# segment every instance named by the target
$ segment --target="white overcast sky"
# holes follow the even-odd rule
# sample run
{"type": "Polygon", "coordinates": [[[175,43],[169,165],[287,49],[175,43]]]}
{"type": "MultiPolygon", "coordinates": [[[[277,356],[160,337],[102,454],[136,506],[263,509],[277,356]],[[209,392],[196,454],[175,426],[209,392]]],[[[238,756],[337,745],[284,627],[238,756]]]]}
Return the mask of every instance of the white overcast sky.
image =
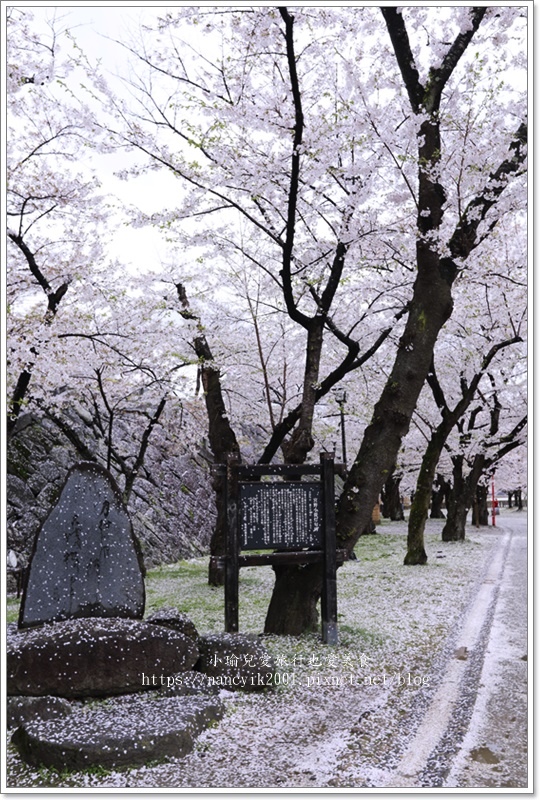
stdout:
{"type": "MultiPolygon", "coordinates": [[[[122,84],[115,76],[129,74],[128,52],[113,40],[129,40],[130,32],[135,32],[143,18],[150,16],[155,17],[158,6],[137,6],[130,3],[108,6],[104,4],[62,3],[51,5],[21,2],[13,3],[12,7],[29,10],[37,20],[49,21],[56,17],[60,29],[70,29],[82,50],[93,63],[100,60],[110,86],[122,92],[122,84]]],[[[121,181],[114,177],[115,170],[124,168],[134,161],[119,157],[97,157],[99,178],[102,184],[102,193],[115,195],[122,203],[148,213],[156,212],[168,204],[176,206],[174,195],[181,188],[178,182],[164,171],[153,172],[135,180],[121,181]]],[[[171,258],[170,249],[162,239],[159,233],[149,227],[143,228],[126,227],[119,225],[109,255],[117,258],[135,271],[153,269],[160,271],[161,264],[171,258]]]]}

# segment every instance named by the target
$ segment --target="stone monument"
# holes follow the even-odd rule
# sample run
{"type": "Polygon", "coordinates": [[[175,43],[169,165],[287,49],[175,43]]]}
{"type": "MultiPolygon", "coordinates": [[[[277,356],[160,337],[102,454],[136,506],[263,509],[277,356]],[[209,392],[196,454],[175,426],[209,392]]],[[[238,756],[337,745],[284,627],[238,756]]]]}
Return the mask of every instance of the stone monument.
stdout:
{"type": "Polygon", "coordinates": [[[28,568],[19,617],[19,629],[51,622],[83,617],[118,617],[140,619],[144,613],[145,597],[142,555],[118,487],[111,474],[96,463],[82,462],[71,468],[56,504],[38,532],[28,568]]]}

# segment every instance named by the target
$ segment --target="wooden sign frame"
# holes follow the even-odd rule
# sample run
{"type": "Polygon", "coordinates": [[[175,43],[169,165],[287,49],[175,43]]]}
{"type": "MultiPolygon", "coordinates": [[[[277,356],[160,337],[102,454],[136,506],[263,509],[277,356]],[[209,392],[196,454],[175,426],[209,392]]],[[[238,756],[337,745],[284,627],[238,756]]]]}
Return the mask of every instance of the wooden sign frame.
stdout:
{"type": "MultiPolygon", "coordinates": [[[[347,559],[345,551],[336,551],[336,544],[334,473],[342,470],[342,465],[335,465],[333,454],[324,452],[320,457],[320,465],[241,465],[236,456],[230,456],[226,468],[222,466],[219,470],[225,480],[225,495],[227,511],[227,534],[225,564],[225,631],[238,633],[239,569],[246,566],[321,563],[323,581],[321,599],[322,641],[332,646],[338,644],[337,612],[337,564],[347,559]],[[242,555],[241,550],[250,548],[249,542],[243,547],[240,533],[242,525],[240,495],[243,484],[255,487],[258,481],[262,491],[269,484],[261,482],[262,476],[280,476],[289,481],[301,482],[302,477],[311,476],[319,481],[321,506],[319,520],[318,546],[312,547],[313,536],[306,543],[296,541],[291,548],[283,549],[281,544],[270,543],[261,545],[260,537],[253,546],[259,549],[280,549],[276,552],[242,555]]],[[[257,491],[252,488],[250,494],[257,491]]]]}

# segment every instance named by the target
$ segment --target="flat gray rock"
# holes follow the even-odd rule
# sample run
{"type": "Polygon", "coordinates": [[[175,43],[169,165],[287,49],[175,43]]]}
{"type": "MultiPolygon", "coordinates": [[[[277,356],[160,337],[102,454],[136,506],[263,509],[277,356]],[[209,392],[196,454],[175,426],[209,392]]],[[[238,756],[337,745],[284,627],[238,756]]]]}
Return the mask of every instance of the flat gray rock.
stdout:
{"type": "Polygon", "coordinates": [[[145,599],[142,561],[140,550],[118,488],[111,474],[101,466],[91,463],[79,463],[71,469],[56,504],[38,532],[30,562],[20,610],[19,627],[24,628],[49,622],[82,617],[108,617],[143,618],[145,599]]]}
{"type": "Polygon", "coordinates": [[[164,626],[182,633],[197,643],[199,636],[197,629],[194,624],[186,614],[173,608],[163,608],[145,618],[145,622],[164,626]]]}
{"type": "Polygon", "coordinates": [[[217,698],[179,698],[142,699],[129,702],[111,701],[97,708],[85,709],[63,720],[37,721],[24,724],[15,731],[12,738],[24,760],[31,765],[74,770],[97,766],[106,768],[143,765],[149,761],[166,757],[182,757],[192,750],[196,737],[209,725],[223,716],[223,703],[217,698]]]}
{"type": "Polygon", "coordinates": [[[69,697],[103,696],[156,689],[152,676],[168,676],[192,669],[198,658],[198,649],[194,642],[182,634],[164,627],[133,620],[95,618],[63,621],[8,636],[6,658],[8,695],[54,696],[69,697]]]}
{"type": "Polygon", "coordinates": [[[46,720],[60,717],[64,717],[73,712],[73,705],[63,698],[51,696],[35,697],[25,696],[7,697],[6,710],[7,728],[13,728],[36,719],[46,720]]]}

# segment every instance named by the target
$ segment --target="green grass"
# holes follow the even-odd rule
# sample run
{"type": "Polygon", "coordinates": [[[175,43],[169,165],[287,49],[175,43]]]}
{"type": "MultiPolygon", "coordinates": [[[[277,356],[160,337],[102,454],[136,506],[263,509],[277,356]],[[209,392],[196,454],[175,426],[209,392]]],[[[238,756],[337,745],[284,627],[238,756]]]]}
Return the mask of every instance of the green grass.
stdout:
{"type": "MultiPolygon", "coordinates": [[[[426,590],[429,594],[438,586],[448,585],[449,581],[456,581],[456,592],[464,580],[463,563],[477,558],[482,545],[477,541],[442,544],[438,533],[426,533],[426,544],[430,557],[427,565],[422,567],[404,567],[405,529],[384,521],[379,526],[380,533],[360,538],[355,549],[358,560],[345,564],[338,572],[338,602],[340,641],[349,646],[354,642],[379,648],[392,634],[385,615],[384,621],[377,609],[383,596],[385,604],[392,603],[392,597],[401,598],[397,611],[404,611],[426,590]],[[444,554],[446,558],[436,559],[437,552],[444,554]]],[[[146,616],[169,606],[188,615],[201,633],[224,631],[224,588],[207,585],[208,558],[200,557],[150,569],[146,577],[146,616]]],[[[274,582],[272,567],[245,567],[240,570],[239,589],[239,625],[242,632],[262,633],[274,582]]],[[[400,621],[401,634],[405,628],[412,639],[418,632],[418,623],[411,614],[400,621]]],[[[17,622],[20,600],[10,597],[7,601],[7,622],[17,622]]],[[[433,628],[440,634],[439,626],[433,628]]]]}
{"type": "Polygon", "coordinates": [[[12,623],[18,621],[19,610],[20,604],[20,599],[11,597],[8,597],[6,604],[6,619],[7,623],[12,623]]]}
{"type": "MultiPolygon", "coordinates": [[[[207,581],[208,559],[204,557],[149,570],[146,580],[146,613],[149,614],[162,608],[171,607],[188,615],[200,632],[216,632],[224,630],[224,587],[210,587],[207,581]]],[[[273,574],[270,567],[249,567],[240,570],[239,589],[239,623],[241,631],[256,633],[262,632],[273,585],[273,574]]]]}

